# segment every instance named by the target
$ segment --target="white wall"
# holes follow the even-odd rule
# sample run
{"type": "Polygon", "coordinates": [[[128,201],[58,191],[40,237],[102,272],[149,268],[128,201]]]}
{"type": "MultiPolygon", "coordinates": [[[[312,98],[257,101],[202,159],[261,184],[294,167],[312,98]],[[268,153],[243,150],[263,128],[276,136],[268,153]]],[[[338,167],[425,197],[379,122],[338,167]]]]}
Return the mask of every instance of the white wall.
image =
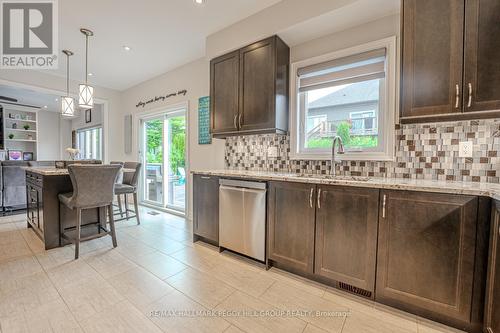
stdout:
{"type": "MultiPolygon", "coordinates": [[[[122,107],[120,115],[121,119],[119,125],[123,127],[123,117],[127,114],[131,114],[135,116],[143,115],[152,110],[160,110],[169,106],[184,102],[189,102],[188,118],[189,120],[188,127],[188,140],[189,160],[188,173],[190,170],[211,169],[219,169],[224,167],[224,147],[225,141],[214,139],[211,145],[198,145],[198,98],[209,95],[209,64],[207,60],[200,59],[170,72],[164,74],[124,91],[122,95],[122,107]],[[145,108],[136,108],[136,104],[141,100],[146,100],[152,97],[163,95],[173,91],[183,90],[182,89],[188,90],[186,96],[177,96],[164,101],[147,105],[145,108]]],[[[137,129],[138,123],[133,123],[133,151],[126,159],[136,160],[137,156],[137,129]]],[[[189,204],[192,200],[191,181],[189,181],[187,189],[190,197],[189,204]]],[[[192,218],[192,208],[188,207],[188,216],[192,218]]]]}
{"type": "Polygon", "coordinates": [[[60,142],[60,117],[59,113],[51,111],[40,110],[37,114],[38,120],[38,145],[37,160],[57,160],[61,159],[60,142]]]}
{"type": "Polygon", "coordinates": [[[79,116],[76,118],[72,119],[71,124],[72,122],[72,130],[78,130],[84,128],[96,127],[97,126],[102,125],[103,120],[102,109],[102,105],[96,104],[92,110],[91,113],[91,122],[86,124],[85,119],[85,112],[84,110],[80,111],[79,116]]]}

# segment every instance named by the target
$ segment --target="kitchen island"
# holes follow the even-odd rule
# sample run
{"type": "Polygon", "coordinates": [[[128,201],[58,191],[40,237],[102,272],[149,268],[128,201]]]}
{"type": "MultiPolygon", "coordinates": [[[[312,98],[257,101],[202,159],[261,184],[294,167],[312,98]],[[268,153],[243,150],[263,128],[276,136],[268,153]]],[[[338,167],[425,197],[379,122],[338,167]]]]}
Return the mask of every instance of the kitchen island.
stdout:
{"type": "MultiPolygon", "coordinates": [[[[60,221],[62,221],[65,228],[70,228],[76,226],[76,210],[71,210],[63,205],[60,208],[58,196],[61,193],[71,192],[73,189],[70,177],[67,169],[61,169],[41,167],[26,167],[27,223],[27,228],[32,228],[37,235],[41,238],[45,245],[46,250],[62,246],[68,244],[60,238],[60,221]]],[[[96,224],[99,223],[105,228],[106,220],[104,209],[89,209],[82,212],[82,236],[87,236],[99,231],[96,224]]]]}

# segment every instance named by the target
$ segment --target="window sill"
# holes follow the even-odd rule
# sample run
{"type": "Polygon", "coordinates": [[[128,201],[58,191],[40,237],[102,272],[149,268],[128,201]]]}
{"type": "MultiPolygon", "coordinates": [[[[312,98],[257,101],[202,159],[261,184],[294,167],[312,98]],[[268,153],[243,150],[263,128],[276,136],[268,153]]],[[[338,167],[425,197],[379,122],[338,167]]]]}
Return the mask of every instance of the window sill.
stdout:
{"type": "MultiPolygon", "coordinates": [[[[391,155],[381,152],[365,152],[361,153],[347,153],[338,155],[338,160],[355,161],[383,161],[387,162],[394,161],[395,157],[391,154],[391,155]]],[[[304,160],[327,161],[331,161],[331,153],[290,153],[289,157],[291,161],[292,160],[304,160]]]]}

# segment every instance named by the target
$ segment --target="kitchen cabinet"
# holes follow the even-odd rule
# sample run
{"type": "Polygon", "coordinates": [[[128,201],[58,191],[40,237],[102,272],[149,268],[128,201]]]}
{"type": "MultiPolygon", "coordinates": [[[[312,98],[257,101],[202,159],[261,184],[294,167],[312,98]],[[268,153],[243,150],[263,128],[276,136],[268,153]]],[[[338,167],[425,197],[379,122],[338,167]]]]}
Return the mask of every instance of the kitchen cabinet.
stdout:
{"type": "Polygon", "coordinates": [[[211,81],[211,132],[216,137],[224,137],[235,135],[270,133],[285,133],[288,128],[288,115],[289,47],[277,36],[273,36],[212,60],[210,64],[211,81]]]}
{"type": "Polygon", "coordinates": [[[379,224],[376,293],[375,300],[429,318],[460,327],[468,327],[472,311],[476,245],[476,225],[478,210],[478,198],[473,196],[401,191],[382,191],[379,224]]]}
{"type": "Polygon", "coordinates": [[[496,61],[496,55],[500,49],[500,28],[498,24],[500,17],[500,3],[495,0],[402,0],[402,62],[401,85],[401,123],[498,117],[500,106],[500,93],[497,88],[500,83],[500,67],[496,61]]]}
{"type": "Polygon", "coordinates": [[[26,180],[27,210],[27,218],[28,226],[32,228],[38,236],[42,239],[44,238],[43,202],[42,187],[42,177],[29,173],[28,172],[26,180]]]}
{"type": "Polygon", "coordinates": [[[315,255],[315,274],[370,292],[370,296],[374,292],[376,263],[379,198],[379,190],[375,189],[337,186],[318,186],[317,193],[315,255]]]}
{"type": "Polygon", "coordinates": [[[491,224],[490,241],[489,261],[488,268],[487,286],[485,308],[485,328],[487,333],[500,333],[500,201],[494,201],[492,211],[493,211],[491,224]]]}
{"type": "Polygon", "coordinates": [[[308,184],[280,182],[271,182],[269,186],[268,205],[268,256],[274,263],[281,264],[294,271],[302,273],[312,273],[314,264],[314,228],[315,230],[316,185],[308,184]]]}
{"type": "Polygon", "coordinates": [[[198,240],[200,237],[205,241],[218,245],[219,239],[219,181],[218,177],[199,175],[193,175],[193,200],[194,204],[193,209],[193,235],[194,241],[198,240]]]}
{"type": "Polygon", "coordinates": [[[239,51],[235,51],[212,60],[210,68],[211,86],[210,85],[211,105],[211,110],[217,110],[217,112],[212,112],[211,122],[212,132],[214,135],[220,133],[234,132],[238,130],[237,124],[239,96],[239,51]]]}
{"type": "Polygon", "coordinates": [[[465,51],[465,91],[463,95],[464,101],[463,103],[465,112],[496,110],[500,110],[500,91],[498,88],[500,85],[500,65],[498,61],[498,55],[500,51],[500,2],[497,0],[466,0],[465,51]]]}

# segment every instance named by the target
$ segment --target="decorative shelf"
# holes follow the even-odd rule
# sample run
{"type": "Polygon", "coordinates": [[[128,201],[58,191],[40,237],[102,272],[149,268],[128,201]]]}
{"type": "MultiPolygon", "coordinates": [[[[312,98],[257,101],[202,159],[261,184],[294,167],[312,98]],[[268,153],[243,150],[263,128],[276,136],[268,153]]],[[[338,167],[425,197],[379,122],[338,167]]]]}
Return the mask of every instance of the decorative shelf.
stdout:
{"type": "Polygon", "coordinates": [[[10,131],[21,132],[34,133],[38,132],[35,130],[29,130],[21,129],[7,128],[7,127],[5,129],[10,131]]]}
{"type": "Polygon", "coordinates": [[[23,122],[36,123],[36,120],[32,120],[20,119],[9,118],[5,118],[5,120],[16,122],[23,122]]]}
{"type": "Polygon", "coordinates": [[[9,138],[5,139],[5,141],[16,142],[37,142],[37,140],[21,139],[7,139],[9,138]]]}

